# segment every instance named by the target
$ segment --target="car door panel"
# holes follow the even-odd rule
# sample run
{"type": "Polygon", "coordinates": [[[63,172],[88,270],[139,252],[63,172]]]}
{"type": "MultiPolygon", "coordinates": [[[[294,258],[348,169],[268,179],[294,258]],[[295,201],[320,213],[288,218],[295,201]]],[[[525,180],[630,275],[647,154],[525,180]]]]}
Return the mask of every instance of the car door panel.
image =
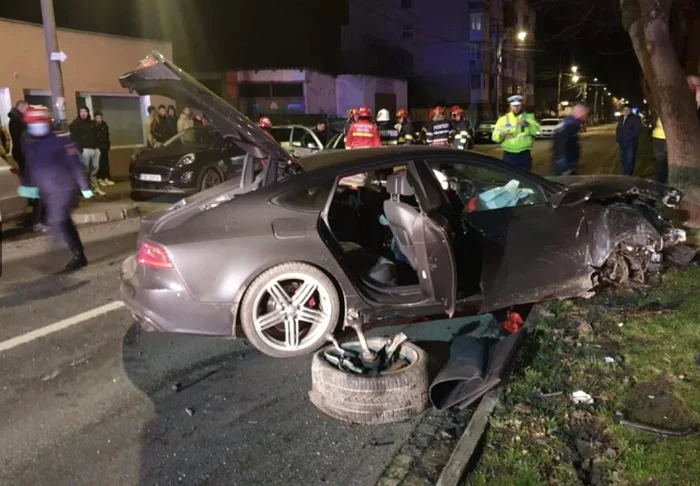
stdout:
{"type": "Polygon", "coordinates": [[[466,222],[479,233],[482,243],[482,287],[484,298],[481,311],[486,312],[526,303],[532,303],[553,298],[566,298],[583,294],[592,286],[590,278],[594,269],[590,266],[588,221],[583,206],[553,208],[548,204],[541,204],[506,208],[466,214],[466,222]]]}
{"type": "Polygon", "coordinates": [[[457,281],[455,259],[452,247],[451,236],[442,225],[425,213],[421,213],[414,223],[413,230],[413,236],[416,254],[416,269],[421,289],[425,295],[433,297],[437,301],[443,304],[446,314],[450,317],[454,315],[456,304],[456,287],[457,281]]]}

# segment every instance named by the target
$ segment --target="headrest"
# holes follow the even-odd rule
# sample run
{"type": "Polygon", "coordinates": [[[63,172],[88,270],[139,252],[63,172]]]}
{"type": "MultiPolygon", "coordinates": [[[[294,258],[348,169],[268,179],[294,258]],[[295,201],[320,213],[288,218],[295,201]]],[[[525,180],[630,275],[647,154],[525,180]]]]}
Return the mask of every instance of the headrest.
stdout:
{"type": "Polygon", "coordinates": [[[401,172],[390,175],[387,178],[387,191],[392,195],[407,196],[411,196],[415,194],[408,182],[407,173],[406,171],[401,171],[401,172]]]}

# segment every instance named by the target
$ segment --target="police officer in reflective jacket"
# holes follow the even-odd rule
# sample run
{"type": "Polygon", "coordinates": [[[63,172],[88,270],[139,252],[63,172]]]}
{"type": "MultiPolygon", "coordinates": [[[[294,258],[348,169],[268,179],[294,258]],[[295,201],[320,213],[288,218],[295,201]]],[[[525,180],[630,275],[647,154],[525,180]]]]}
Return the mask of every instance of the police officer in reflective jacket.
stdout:
{"type": "Polygon", "coordinates": [[[91,198],[93,193],[84,168],[79,159],[77,149],[67,134],[56,134],[51,131],[51,117],[48,109],[42,106],[31,106],[23,116],[28,129],[22,140],[22,146],[26,159],[26,174],[22,184],[18,190],[18,195],[32,199],[42,198],[46,206],[50,230],[55,239],[62,239],[73,253],[72,257],[63,267],[65,271],[77,270],[88,264],[79,234],[71,218],[71,211],[79,188],[85,198],[91,198]]]}
{"type": "Polygon", "coordinates": [[[498,119],[492,135],[492,140],[500,144],[504,151],[503,160],[529,171],[532,167],[531,149],[533,145],[535,135],[540,132],[540,127],[533,115],[522,110],[523,96],[515,95],[508,98],[510,112],[498,119]]]}
{"type": "Polygon", "coordinates": [[[399,137],[399,133],[395,126],[391,124],[390,115],[389,110],[383,109],[378,112],[376,120],[380,135],[382,146],[394,146],[398,144],[399,137]]]}
{"type": "Polygon", "coordinates": [[[409,119],[409,114],[407,110],[402,108],[396,112],[397,123],[395,127],[399,134],[398,143],[400,145],[409,145],[414,143],[414,131],[413,126],[409,119]]]}
{"type": "Polygon", "coordinates": [[[452,130],[452,124],[450,120],[446,120],[444,114],[445,109],[441,106],[437,106],[431,110],[429,116],[430,120],[424,129],[427,144],[433,146],[448,146],[449,142],[450,134],[452,130]]]}
{"type": "Polygon", "coordinates": [[[464,117],[464,110],[455,104],[450,111],[452,120],[453,128],[451,135],[453,139],[453,147],[454,147],[460,150],[467,150],[472,148],[473,144],[471,133],[471,127],[468,121],[464,117]]]}

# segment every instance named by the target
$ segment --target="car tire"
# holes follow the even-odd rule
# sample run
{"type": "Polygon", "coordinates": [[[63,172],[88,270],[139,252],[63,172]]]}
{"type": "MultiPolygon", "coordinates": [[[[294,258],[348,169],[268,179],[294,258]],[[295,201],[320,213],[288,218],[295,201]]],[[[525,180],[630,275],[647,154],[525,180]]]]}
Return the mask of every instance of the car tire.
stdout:
{"type": "Polygon", "coordinates": [[[207,167],[202,170],[199,178],[197,186],[199,192],[200,192],[220,184],[224,182],[224,178],[220,171],[213,167],[207,167]],[[212,184],[211,181],[217,178],[218,182],[212,184]]]}
{"type": "MultiPolygon", "coordinates": [[[[320,350],[314,355],[311,368],[312,380],[312,388],[309,394],[310,401],[320,410],[331,417],[347,422],[369,425],[377,425],[407,420],[421,413],[428,407],[429,395],[428,354],[413,343],[402,343],[400,351],[411,363],[399,370],[377,375],[361,375],[343,371],[330,364],[324,356],[324,350],[320,350]]],[[[369,338],[367,344],[376,351],[389,342],[391,338],[369,338]]],[[[360,349],[358,342],[348,344],[360,349]]]]}
{"type": "Polygon", "coordinates": [[[249,342],[260,351],[272,357],[285,358],[307,355],[316,351],[327,342],[327,335],[337,328],[341,313],[341,299],[334,283],[323,271],[309,264],[298,262],[290,262],[273,267],[259,275],[248,287],[241,303],[240,314],[241,325],[249,342]],[[264,320],[271,314],[283,311],[269,289],[275,283],[279,284],[289,299],[291,305],[296,307],[294,320],[299,314],[299,308],[308,313],[310,309],[317,322],[305,321],[302,316],[296,326],[296,339],[291,337],[286,321],[270,328],[271,335],[260,329],[264,320]],[[302,290],[304,283],[316,286],[309,299],[299,303],[294,303],[295,292],[302,290]],[[259,315],[261,307],[265,305],[265,294],[269,295],[267,312],[264,316],[259,315]],[[288,283],[297,281],[304,282],[292,290],[288,290],[288,283]],[[276,338],[275,334],[284,334],[284,343],[276,338]],[[307,324],[302,332],[302,323],[307,324]]]}

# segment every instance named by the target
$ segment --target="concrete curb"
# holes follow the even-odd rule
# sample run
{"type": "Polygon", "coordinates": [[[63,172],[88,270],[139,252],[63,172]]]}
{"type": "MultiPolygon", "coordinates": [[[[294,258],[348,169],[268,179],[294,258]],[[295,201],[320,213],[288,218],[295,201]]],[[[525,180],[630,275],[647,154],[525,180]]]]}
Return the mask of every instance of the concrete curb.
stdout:
{"type": "Polygon", "coordinates": [[[111,222],[140,217],[142,213],[139,206],[134,205],[130,207],[109,209],[90,212],[81,212],[73,213],[72,216],[73,222],[77,225],[94,224],[111,222]]]}

